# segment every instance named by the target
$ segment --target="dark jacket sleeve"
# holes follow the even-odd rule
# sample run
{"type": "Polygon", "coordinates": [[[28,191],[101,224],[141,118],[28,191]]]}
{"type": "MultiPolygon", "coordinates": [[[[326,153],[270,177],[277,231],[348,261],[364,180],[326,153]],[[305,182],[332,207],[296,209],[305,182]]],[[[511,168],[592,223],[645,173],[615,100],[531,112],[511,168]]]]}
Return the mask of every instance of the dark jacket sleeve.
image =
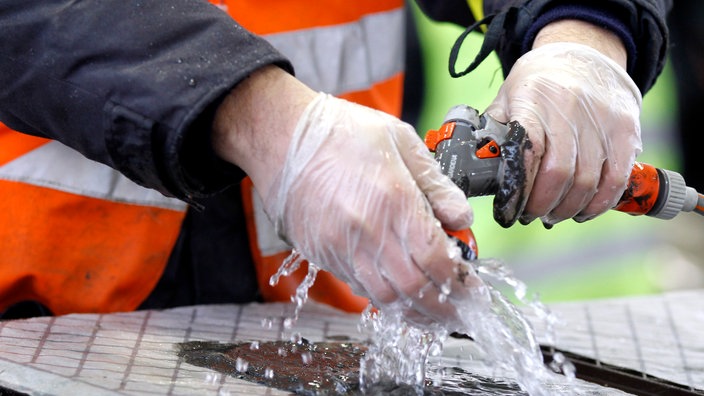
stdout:
{"type": "MultiPolygon", "coordinates": [[[[595,22],[594,13],[583,12],[587,8],[592,8],[604,16],[600,21],[611,19],[619,22],[605,27],[610,28],[618,26],[616,33],[623,37],[629,34],[633,44],[632,53],[629,47],[629,73],[644,94],[652,86],[665,65],[669,32],[666,23],[666,16],[672,6],[672,0],[609,0],[597,2],[591,1],[559,0],[485,0],[484,5],[484,16],[488,18],[484,44],[487,51],[478,58],[479,62],[493,49],[498,54],[505,76],[509,71],[516,60],[527,51],[525,44],[526,37],[536,32],[536,25],[551,19],[540,18],[549,13],[567,18],[585,19],[590,22],[595,22]],[[565,10],[582,10],[578,12],[554,12],[558,8],[565,10]]],[[[467,14],[468,7],[457,0],[450,0],[443,2],[434,2],[430,0],[417,0],[421,8],[433,19],[457,23],[463,26],[468,26],[474,18],[461,17],[467,14]],[[445,3],[440,5],[431,3],[445,3]]],[[[627,40],[626,44],[630,45],[631,41],[627,40]]]]}
{"type": "Polygon", "coordinates": [[[209,137],[213,112],[219,102],[236,84],[258,68],[275,63],[292,73],[292,67],[284,57],[263,40],[244,30],[224,12],[202,0],[139,1],[135,0],[110,0],[79,2],[65,0],[43,1],[7,0],[0,3],[0,120],[15,130],[61,141],[92,159],[113,167],[140,184],[188,201],[219,189],[241,177],[241,171],[218,160],[210,150],[209,137]]]}

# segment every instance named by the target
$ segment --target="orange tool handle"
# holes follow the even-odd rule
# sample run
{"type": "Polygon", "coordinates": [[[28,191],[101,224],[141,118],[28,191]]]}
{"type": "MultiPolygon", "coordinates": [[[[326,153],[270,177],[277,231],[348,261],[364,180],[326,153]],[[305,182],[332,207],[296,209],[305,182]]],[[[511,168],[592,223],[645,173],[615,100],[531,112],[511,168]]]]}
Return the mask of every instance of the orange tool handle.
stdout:
{"type": "Polygon", "coordinates": [[[452,231],[445,229],[445,232],[452,238],[456,240],[458,245],[462,251],[462,257],[466,260],[473,260],[477,259],[478,255],[478,250],[476,240],[473,233],[470,228],[457,231],[452,231]]]}

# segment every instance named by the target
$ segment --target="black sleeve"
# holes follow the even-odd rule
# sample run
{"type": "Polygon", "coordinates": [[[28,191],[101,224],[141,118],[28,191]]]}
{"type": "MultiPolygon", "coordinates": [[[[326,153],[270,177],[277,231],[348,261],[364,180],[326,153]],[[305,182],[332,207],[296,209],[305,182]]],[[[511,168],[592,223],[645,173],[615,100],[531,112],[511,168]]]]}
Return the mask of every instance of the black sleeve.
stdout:
{"type": "Polygon", "coordinates": [[[217,159],[210,148],[209,137],[213,113],[220,100],[240,81],[263,65],[276,64],[293,73],[290,63],[268,43],[244,30],[224,12],[204,1],[194,0],[143,1],[139,0],[110,0],[79,2],[64,0],[45,1],[7,0],[0,3],[0,121],[19,131],[58,140],[82,153],[87,157],[113,167],[140,184],[189,201],[220,189],[242,176],[240,170],[217,159]]]}
{"type": "Polygon", "coordinates": [[[443,1],[431,0],[416,0],[417,4],[423,13],[433,20],[445,22],[450,22],[462,26],[468,26],[475,22],[475,16],[471,13],[466,0],[447,0],[443,1]]]}
{"type": "MultiPolygon", "coordinates": [[[[526,37],[536,30],[536,25],[550,19],[540,18],[548,13],[557,14],[554,10],[582,10],[571,16],[563,12],[563,18],[573,17],[593,22],[595,19],[585,18],[583,10],[587,8],[598,10],[609,19],[618,20],[617,24],[604,26],[608,28],[619,26],[616,32],[619,36],[630,35],[634,47],[629,60],[629,73],[641,90],[645,92],[652,86],[665,65],[669,33],[666,21],[667,14],[672,6],[672,0],[609,0],[600,2],[568,0],[488,0],[483,2],[484,13],[488,25],[485,35],[483,51],[478,55],[475,67],[492,51],[496,51],[501,61],[504,74],[507,75],[515,61],[528,50],[525,45],[526,37]],[[620,25],[626,30],[621,31],[620,25]]],[[[436,20],[452,22],[467,26],[466,17],[460,21],[456,15],[465,15],[468,7],[455,0],[449,0],[440,5],[428,6],[433,2],[429,0],[417,0],[424,12],[436,20]]],[[[630,45],[631,41],[627,40],[626,45],[630,45]]]]}

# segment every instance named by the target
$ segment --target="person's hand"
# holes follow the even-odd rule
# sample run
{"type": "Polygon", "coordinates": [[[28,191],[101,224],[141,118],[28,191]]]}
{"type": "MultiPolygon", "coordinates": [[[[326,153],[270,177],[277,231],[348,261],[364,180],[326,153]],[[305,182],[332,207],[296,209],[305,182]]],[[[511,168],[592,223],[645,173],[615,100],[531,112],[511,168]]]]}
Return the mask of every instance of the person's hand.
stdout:
{"type": "Polygon", "coordinates": [[[464,289],[459,280],[458,265],[449,254],[447,237],[440,223],[453,230],[468,228],[473,217],[464,195],[443,174],[412,127],[388,115],[321,93],[304,112],[294,133],[285,166],[265,199],[266,212],[276,221],[277,228],[303,256],[347,282],[355,292],[370,296],[373,302],[380,308],[398,301],[409,303],[409,320],[421,322],[441,320],[445,321],[456,316],[452,305],[441,302],[443,290],[461,295],[464,289]]]}
{"type": "MultiPolygon", "coordinates": [[[[525,128],[529,141],[524,162],[525,169],[516,169],[516,173],[525,171],[522,200],[509,207],[496,205],[505,209],[504,213],[494,215],[504,220],[504,226],[510,226],[518,218],[524,225],[539,217],[547,226],[569,218],[579,221],[588,220],[615,206],[624,191],[636,156],[641,150],[639,115],[642,95],[625,70],[625,53],[617,38],[604,31],[596,32],[609,37],[576,34],[577,42],[556,42],[564,39],[565,35],[558,35],[556,30],[544,29],[547,33],[537,38],[533,48],[516,62],[487,113],[502,122],[517,121],[525,128]],[[602,46],[591,46],[594,36],[602,46]]],[[[585,23],[575,21],[578,28],[592,26],[585,23]]]]}
{"type": "MultiPolygon", "coordinates": [[[[278,154],[264,155],[261,161],[240,159],[241,165],[247,171],[264,200],[266,210],[279,232],[303,257],[348,283],[356,293],[370,297],[375,306],[382,309],[386,306],[403,306],[408,320],[417,324],[427,324],[438,321],[447,323],[457,319],[455,308],[443,299],[464,298],[477,275],[457,272],[468,269],[460,264],[459,249],[453,247],[442,227],[452,230],[468,228],[472,221],[472,211],[463,194],[441,171],[420,138],[411,126],[389,115],[324,94],[310,96],[306,88],[289,81],[272,98],[270,113],[278,113],[276,97],[280,100],[295,92],[293,97],[311,99],[300,115],[291,135],[272,140],[266,127],[252,134],[256,141],[246,144],[276,153],[282,151],[269,146],[282,144],[288,147],[284,156],[278,154]]],[[[282,105],[283,112],[298,113],[282,105]]],[[[234,140],[233,145],[241,146],[243,142],[234,140]]],[[[273,132],[286,135],[280,129],[273,132]]]]}

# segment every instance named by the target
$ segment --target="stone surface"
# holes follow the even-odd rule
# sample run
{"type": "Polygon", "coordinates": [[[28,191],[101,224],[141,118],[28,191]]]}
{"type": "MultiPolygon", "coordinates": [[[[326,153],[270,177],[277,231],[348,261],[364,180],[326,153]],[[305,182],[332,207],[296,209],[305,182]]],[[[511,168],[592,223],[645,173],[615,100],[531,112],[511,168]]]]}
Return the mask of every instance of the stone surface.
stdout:
{"type": "MultiPolygon", "coordinates": [[[[53,395],[76,394],[106,395],[121,394],[284,395],[290,393],[189,363],[179,355],[182,344],[197,341],[227,344],[259,342],[290,341],[292,334],[299,334],[311,342],[338,342],[363,343],[366,336],[358,331],[359,316],[341,312],[325,306],[309,303],[304,308],[296,325],[290,329],[285,329],[284,320],[292,315],[292,306],[288,304],[221,305],[185,307],[160,311],[145,311],[104,315],[89,314],[0,322],[0,387],[28,393],[53,395]]],[[[704,388],[704,339],[700,336],[704,325],[704,290],[632,298],[559,304],[549,306],[565,324],[556,328],[556,344],[559,348],[697,388],[704,388]]],[[[443,355],[433,361],[436,366],[459,369],[463,372],[510,381],[511,373],[495,372],[483,359],[470,340],[450,339],[445,344],[443,355]]],[[[624,394],[617,391],[585,383],[580,394],[624,394]]],[[[540,339],[546,337],[545,327],[528,312],[540,339]]],[[[554,389],[570,389],[561,376],[555,376],[554,389]]]]}

